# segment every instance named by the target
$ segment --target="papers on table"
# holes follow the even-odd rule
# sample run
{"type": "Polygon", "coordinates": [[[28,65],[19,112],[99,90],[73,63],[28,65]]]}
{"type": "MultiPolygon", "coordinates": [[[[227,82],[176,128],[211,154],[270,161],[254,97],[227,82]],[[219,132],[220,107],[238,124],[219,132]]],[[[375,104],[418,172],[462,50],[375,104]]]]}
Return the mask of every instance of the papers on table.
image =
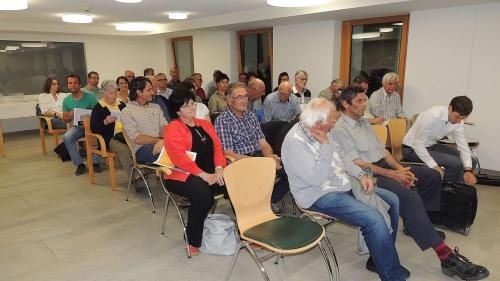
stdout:
{"type": "Polygon", "coordinates": [[[80,121],[81,123],[85,117],[89,117],[90,116],[92,111],[88,109],[74,108],[73,117],[73,124],[74,126],[78,126],[80,121]]]}

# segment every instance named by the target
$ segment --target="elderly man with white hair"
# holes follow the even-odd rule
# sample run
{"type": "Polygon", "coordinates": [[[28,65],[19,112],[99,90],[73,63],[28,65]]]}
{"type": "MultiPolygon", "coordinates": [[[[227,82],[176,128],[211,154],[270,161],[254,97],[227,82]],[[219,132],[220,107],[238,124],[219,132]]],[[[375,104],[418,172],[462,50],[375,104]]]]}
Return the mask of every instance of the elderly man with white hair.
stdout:
{"type": "Polygon", "coordinates": [[[398,223],[399,209],[399,202],[397,196],[389,191],[375,188],[372,181],[364,171],[356,175],[347,175],[345,166],[354,164],[349,162],[343,163],[339,156],[341,152],[339,146],[334,140],[331,131],[339,115],[334,104],[323,98],[314,98],[306,105],[300,117],[299,123],[295,124],[286,136],[282,146],[282,160],[289,179],[290,189],[297,203],[301,208],[313,210],[342,220],[349,224],[360,227],[371,256],[366,264],[376,268],[381,280],[406,280],[411,273],[401,266],[395,244],[398,223]],[[390,218],[390,229],[387,225],[383,215],[378,208],[372,207],[358,199],[353,192],[356,184],[357,190],[364,189],[362,193],[374,193],[387,204],[390,218]]]}
{"type": "Polygon", "coordinates": [[[306,87],[308,79],[308,73],[304,70],[297,70],[295,74],[295,84],[292,89],[292,92],[300,99],[300,103],[304,104],[305,103],[311,98],[311,93],[306,87]]]}
{"type": "Polygon", "coordinates": [[[393,72],[389,72],[384,75],[382,79],[382,87],[378,90],[372,93],[370,98],[371,110],[372,115],[376,117],[381,117],[387,120],[395,118],[404,118],[400,96],[398,92],[396,91],[398,87],[398,75],[393,72]]]}

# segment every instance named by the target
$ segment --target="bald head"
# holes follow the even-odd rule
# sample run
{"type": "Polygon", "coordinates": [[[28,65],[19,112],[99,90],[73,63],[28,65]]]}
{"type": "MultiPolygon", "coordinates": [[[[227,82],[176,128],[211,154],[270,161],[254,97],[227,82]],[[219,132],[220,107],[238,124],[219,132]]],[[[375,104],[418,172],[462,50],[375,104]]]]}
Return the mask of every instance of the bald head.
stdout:
{"type": "Polygon", "coordinates": [[[291,84],[287,81],[284,81],[280,83],[278,89],[279,94],[279,98],[281,102],[287,102],[292,92],[292,88],[291,84]]]}
{"type": "Polygon", "coordinates": [[[265,93],[265,86],[264,82],[261,79],[255,78],[248,83],[249,90],[248,88],[249,97],[251,101],[257,100],[257,99],[262,97],[265,93]]]}

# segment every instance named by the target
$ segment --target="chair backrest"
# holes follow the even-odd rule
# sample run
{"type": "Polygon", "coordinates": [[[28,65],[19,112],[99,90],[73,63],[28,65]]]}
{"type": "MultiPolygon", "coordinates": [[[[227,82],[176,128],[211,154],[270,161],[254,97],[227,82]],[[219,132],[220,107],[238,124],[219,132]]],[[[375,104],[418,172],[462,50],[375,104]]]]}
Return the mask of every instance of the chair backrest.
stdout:
{"type": "Polygon", "coordinates": [[[272,120],[274,121],[269,121],[261,124],[261,128],[265,137],[266,141],[270,144],[273,149],[273,150],[276,154],[275,148],[279,137],[279,134],[283,128],[289,124],[288,122],[284,121],[276,120],[272,120]]]}
{"type": "Polygon", "coordinates": [[[406,119],[396,118],[398,119],[391,119],[388,124],[389,133],[390,139],[391,144],[392,154],[396,160],[400,161],[403,159],[402,152],[402,148],[403,140],[406,134],[406,127],[407,123],[406,119]]]}
{"type": "Polygon", "coordinates": [[[375,124],[377,125],[372,125],[372,127],[374,130],[379,140],[382,144],[386,145],[388,136],[387,127],[383,125],[379,125],[375,124]]]}
{"type": "Polygon", "coordinates": [[[409,120],[408,118],[407,125],[407,132],[415,122],[419,115],[420,114],[414,114],[409,120]]]}
{"type": "MultiPolygon", "coordinates": [[[[91,145],[94,145],[98,143],[98,141],[91,135],[92,133],[90,126],[90,118],[89,116],[85,116],[83,120],[83,124],[85,135],[84,137],[87,143],[91,145]]],[[[93,148],[91,147],[93,146],[89,146],[89,149],[93,148]]]]}
{"type": "Polygon", "coordinates": [[[128,146],[130,151],[132,155],[133,161],[135,163],[137,163],[136,158],[135,151],[135,147],[134,143],[130,140],[128,136],[123,129],[122,133],[126,142],[127,146],[128,146]]]}
{"type": "Polygon", "coordinates": [[[277,218],[270,208],[272,190],[274,185],[276,170],[276,165],[273,159],[265,157],[253,157],[251,158],[245,158],[232,163],[224,169],[224,178],[229,195],[234,207],[240,232],[243,233],[248,229],[258,224],[277,218]]]}

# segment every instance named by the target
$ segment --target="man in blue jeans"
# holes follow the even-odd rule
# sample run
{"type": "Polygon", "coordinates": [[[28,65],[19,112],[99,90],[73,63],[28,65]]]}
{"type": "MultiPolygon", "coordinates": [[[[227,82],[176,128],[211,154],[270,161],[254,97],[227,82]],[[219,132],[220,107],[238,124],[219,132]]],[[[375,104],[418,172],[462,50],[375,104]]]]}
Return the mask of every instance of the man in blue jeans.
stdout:
{"type": "MultiPolygon", "coordinates": [[[[74,74],[69,74],[66,79],[68,90],[72,93],[63,100],[62,108],[63,112],[63,121],[66,123],[73,123],[74,108],[88,109],[91,110],[98,102],[95,96],[91,94],[83,92],[80,87],[81,86],[80,77],[74,74]]],[[[76,168],[75,175],[78,176],[86,172],[86,167],[81,158],[79,152],[77,141],[85,135],[84,129],[82,125],[78,125],[70,128],[63,136],[64,143],[72,161],[76,168]]],[[[102,170],[98,163],[99,158],[98,155],[93,155],[94,163],[94,171],[100,173],[102,170]]]]}
{"type": "Polygon", "coordinates": [[[389,191],[377,188],[373,197],[377,196],[387,203],[390,220],[390,229],[388,226],[380,209],[363,202],[353,193],[354,181],[358,179],[366,195],[373,192],[374,188],[372,180],[362,171],[356,175],[347,175],[344,165],[355,165],[351,162],[342,163],[339,156],[339,145],[334,142],[331,130],[339,116],[334,104],[323,98],[315,98],[308,103],[302,112],[299,123],[295,124],[286,136],[282,146],[282,160],[289,179],[290,189],[298,205],[302,208],[313,210],[342,220],[349,224],[360,227],[371,255],[369,262],[373,262],[381,279],[395,281],[406,280],[410,274],[408,270],[401,266],[395,246],[395,242],[398,225],[399,209],[399,201],[396,195],[389,191]]]}

